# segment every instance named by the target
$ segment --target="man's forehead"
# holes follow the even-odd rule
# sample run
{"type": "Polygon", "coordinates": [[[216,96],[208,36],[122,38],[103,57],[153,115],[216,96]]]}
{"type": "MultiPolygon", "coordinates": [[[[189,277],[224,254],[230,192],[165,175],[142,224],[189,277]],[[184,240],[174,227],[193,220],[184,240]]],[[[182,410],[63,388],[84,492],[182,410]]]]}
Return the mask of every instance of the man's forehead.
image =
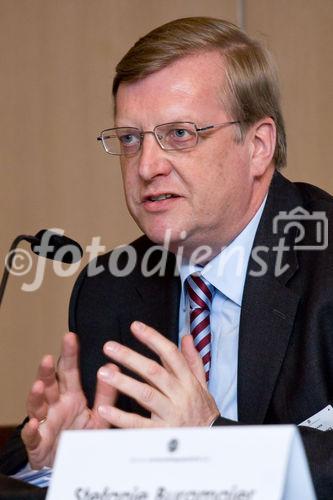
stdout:
{"type": "Polygon", "coordinates": [[[199,104],[207,105],[210,101],[216,104],[217,100],[220,101],[222,83],[223,83],[224,70],[221,55],[216,51],[189,55],[175,61],[166,67],[149,75],[143,79],[133,82],[124,82],[120,84],[116,98],[116,112],[117,118],[129,112],[135,107],[141,107],[150,106],[153,98],[157,106],[167,105],[172,107],[174,102],[176,106],[183,106],[199,104]]]}

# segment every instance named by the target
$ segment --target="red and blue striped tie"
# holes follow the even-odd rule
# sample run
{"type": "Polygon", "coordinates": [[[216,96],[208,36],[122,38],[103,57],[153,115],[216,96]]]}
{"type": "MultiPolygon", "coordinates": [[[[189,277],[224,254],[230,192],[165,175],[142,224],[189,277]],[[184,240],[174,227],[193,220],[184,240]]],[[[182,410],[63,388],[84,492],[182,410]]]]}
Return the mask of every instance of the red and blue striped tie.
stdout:
{"type": "Polygon", "coordinates": [[[194,344],[202,359],[207,383],[209,380],[209,373],[211,361],[211,338],[210,317],[210,313],[215,287],[211,284],[203,277],[198,273],[194,273],[187,278],[187,289],[189,297],[190,311],[190,332],[194,340],[194,344]]]}

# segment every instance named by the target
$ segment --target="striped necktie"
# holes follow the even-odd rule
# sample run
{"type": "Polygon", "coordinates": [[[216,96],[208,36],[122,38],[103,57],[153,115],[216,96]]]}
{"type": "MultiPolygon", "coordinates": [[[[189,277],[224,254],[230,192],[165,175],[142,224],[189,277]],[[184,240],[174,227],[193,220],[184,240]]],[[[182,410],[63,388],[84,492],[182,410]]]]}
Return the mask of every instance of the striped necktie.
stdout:
{"type": "Polygon", "coordinates": [[[203,277],[198,273],[194,273],[187,278],[187,290],[189,298],[190,310],[190,332],[194,340],[194,344],[202,359],[207,383],[209,380],[209,374],[211,359],[211,339],[210,314],[211,306],[215,287],[211,284],[203,277]]]}

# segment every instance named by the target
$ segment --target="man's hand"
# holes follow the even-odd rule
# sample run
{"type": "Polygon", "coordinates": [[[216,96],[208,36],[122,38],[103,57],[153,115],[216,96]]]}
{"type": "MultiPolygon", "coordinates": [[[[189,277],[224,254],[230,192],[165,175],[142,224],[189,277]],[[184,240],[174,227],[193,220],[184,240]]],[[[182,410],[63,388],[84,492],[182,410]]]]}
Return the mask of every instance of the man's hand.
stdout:
{"type": "MultiPolygon", "coordinates": [[[[29,419],[22,431],[22,438],[27,450],[30,466],[35,469],[39,469],[45,466],[52,466],[60,434],[63,429],[92,429],[109,428],[109,423],[100,416],[96,409],[101,405],[114,405],[118,391],[101,380],[97,381],[96,395],[93,410],[89,409],[81,386],[78,365],[78,343],[76,335],[72,333],[68,333],[64,336],[61,354],[56,372],[52,356],[47,355],[42,360],[38,369],[37,377],[28,396],[27,407],[29,419]]],[[[112,366],[108,368],[117,371],[117,367],[112,366]]]]}
{"type": "Polygon", "coordinates": [[[155,362],[116,342],[107,342],[104,347],[104,352],[115,361],[141,376],[146,382],[140,382],[122,373],[112,365],[101,367],[98,373],[98,378],[123,393],[134,399],[143,407],[152,413],[150,419],[134,414],[128,413],[107,405],[101,405],[98,410],[102,417],[115,427],[126,428],[173,426],[209,426],[219,414],[219,412],[214,400],[208,391],[203,366],[200,356],[196,350],[191,335],[186,335],[182,340],[181,352],[178,351],[177,346],[168,340],[152,328],[135,321],[131,326],[131,330],[135,337],[147,346],[159,356],[162,364],[155,362]]]}

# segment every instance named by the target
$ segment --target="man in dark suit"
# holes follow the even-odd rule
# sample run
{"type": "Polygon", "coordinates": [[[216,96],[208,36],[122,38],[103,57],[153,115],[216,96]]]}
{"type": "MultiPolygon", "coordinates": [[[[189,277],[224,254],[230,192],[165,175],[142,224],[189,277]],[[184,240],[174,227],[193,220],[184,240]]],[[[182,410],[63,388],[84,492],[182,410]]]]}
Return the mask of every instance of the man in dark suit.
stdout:
{"type": "MultiPolygon", "coordinates": [[[[52,465],[60,429],[70,428],[134,427],[279,423],[300,423],[328,405],[332,400],[331,378],[333,364],[331,360],[333,317],[332,291],[333,255],[327,244],[328,222],[332,215],[333,203],[329,195],[310,185],[289,183],[278,171],[285,163],[286,143],[274,68],[262,47],[228,22],[204,18],[195,18],[176,21],[153,31],[135,45],[118,65],[113,89],[115,98],[115,128],[103,131],[100,138],[107,152],[120,156],[126,198],[129,211],[145,234],[130,247],[100,257],[93,269],[88,267],[80,276],[74,289],[70,309],[70,327],[75,333],[66,334],[56,376],[52,357],[44,357],[28,400],[29,420],[21,431],[30,463],[35,468],[52,465]],[[190,277],[204,279],[201,290],[209,299],[211,309],[201,324],[192,319],[190,277]],[[242,243],[242,262],[240,274],[233,268],[229,293],[223,291],[223,282],[231,279],[224,273],[218,276],[221,263],[226,263],[226,252],[235,242],[242,243]],[[195,322],[207,333],[204,348],[186,334],[195,322]],[[319,222],[323,229],[320,240],[319,222]]],[[[332,473],[333,433],[301,428],[318,496],[325,499],[333,489],[332,473]]],[[[7,453],[2,461],[5,472],[14,470],[12,455],[7,453]]],[[[22,466],[27,456],[22,454],[14,466],[22,466]]]]}

